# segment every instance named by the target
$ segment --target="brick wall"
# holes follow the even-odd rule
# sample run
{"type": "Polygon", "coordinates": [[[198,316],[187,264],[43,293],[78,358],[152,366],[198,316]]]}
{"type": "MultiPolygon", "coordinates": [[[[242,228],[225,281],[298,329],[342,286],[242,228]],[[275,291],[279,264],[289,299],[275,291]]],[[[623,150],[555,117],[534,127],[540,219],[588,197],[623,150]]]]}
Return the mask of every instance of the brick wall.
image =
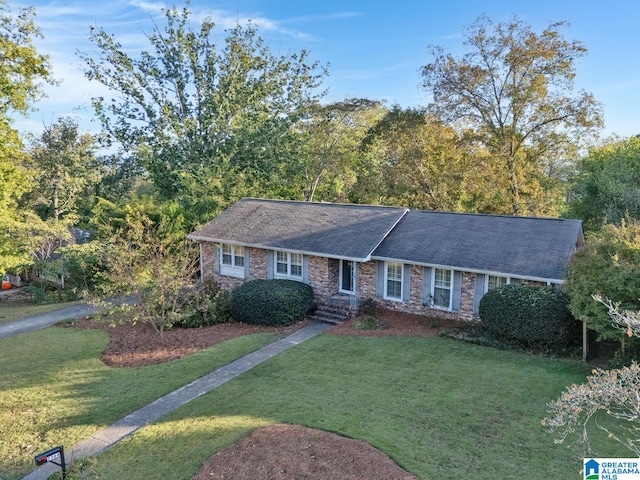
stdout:
{"type": "MultiPolygon", "coordinates": [[[[357,296],[359,301],[373,299],[376,304],[388,309],[436,317],[446,319],[454,319],[466,321],[477,321],[473,314],[475,293],[476,273],[462,272],[461,291],[461,307],[459,312],[450,312],[424,306],[422,302],[423,278],[423,267],[411,265],[410,290],[410,301],[402,302],[387,300],[377,295],[377,261],[371,261],[364,263],[357,263],[358,275],[357,296]]],[[[246,280],[217,274],[219,260],[215,254],[215,245],[210,243],[201,243],[201,256],[203,276],[213,275],[223,289],[229,290],[246,281],[256,279],[267,279],[268,266],[268,250],[249,248],[249,276],[246,280]]],[[[314,256],[310,256],[308,260],[308,276],[309,284],[313,289],[316,300],[339,293],[339,260],[314,256]]],[[[543,285],[539,282],[520,281],[521,283],[543,285]]]]}
{"type": "Polygon", "coordinates": [[[201,273],[203,278],[213,275],[218,269],[218,260],[215,254],[215,244],[211,243],[205,243],[200,243],[201,261],[201,273]]]}
{"type": "Polygon", "coordinates": [[[416,265],[411,265],[410,290],[411,291],[410,300],[411,304],[418,305],[422,306],[422,296],[424,275],[423,274],[423,268],[416,265]]]}
{"type": "Polygon", "coordinates": [[[254,248],[249,248],[249,277],[247,280],[263,279],[267,279],[268,267],[268,254],[267,250],[254,248]]]}
{"type": "Polygon", "coordinates": [[[219,263],[220,261],[216,246],[214,243],[206,243],[200,243],[201,249],[201,270],[202,278],[213,277],[221,287],[221,289],[230,291],[238,285],[242,283],[243,279],[218,274],[220,267],[219,263]]]}
{"type": "Polygon", "coordinates": [[[316,300],[336,294],[338,288],[337,281],[338,275],[337,271],[338,267],[338,260],[330,259],[324,257],[310,256],[308,259],[308,283],[313,289],[316,300]]]}
{"type": "Polygon", "coordinates": [[[377,262],[373,261],[358,264],[358,277],[357,296],[359,300],[370,299],[376,299],[377,277],[377,262]]]}
{"type": "Polygon", "coordinates": [[[387,309],[423,315],[429,315],[437,318],[473,321],[473,308],[475,289],[475,273],[463,272],[461,288],[461,311],[453,312],[430,308],[424,305],[422,301],[423,282],[424,278],[422,266],[411,265],[410,290],[410,302],[387,300],[377,295],[377,262],[373,261],[360,265],[359,275],[358,296],[359,302],[368,299],[372,299],[380,306],[387,309]]]}
{"type": "MultiPolygon", "coordinates": [[[[219,259],[216,253],[215,244],[202,242],[201,247],[202,277],[213,276],[223,289],[230,290],[247,281],[257,279],[267,279],[268,271],[268,250],[248,247],[249,257],[249,277],[244,279],[218,274],[219,268],[219,259]]],[[[308,260],[308,273],[309,283],[317,297],[329,296],[338,293],[339,264],[338,260],[314,256],[310,256],[308,260]]]]}
{"type": "Polygon", "coordinates": [[[469,272],[462,272],[461,291],[461,305],[460,312],[458,312],[458,316],[463,320],[468,321],[472,321],[475,319],[473,314],[475,294],[475,288],[476,274],[469,272]]]}

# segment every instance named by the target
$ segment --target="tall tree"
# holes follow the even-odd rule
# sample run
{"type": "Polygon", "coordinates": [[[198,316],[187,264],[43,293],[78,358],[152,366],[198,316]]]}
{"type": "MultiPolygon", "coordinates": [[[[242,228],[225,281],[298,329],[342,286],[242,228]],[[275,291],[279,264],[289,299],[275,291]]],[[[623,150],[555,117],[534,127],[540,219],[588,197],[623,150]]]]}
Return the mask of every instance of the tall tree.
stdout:
{"type": "Polygon", "coordinates": [[[577,167],[577,173],[572,181],[572,200],[569,205],[568,215],[583,220],[586,230],[599,230],[605,222],[620,225],[625,218],[640,218],[640,137],[632,137],[625,140],[611,141],[604,145],[591,149],[588,155],[579,161],[577,167]]]}
{"type": "Polygon", "coordinates": [[[70,118],[60,118],[56,124],[46,127],[40,137],[34,141],[31,147],[31,163],[34,181],[37,186],[34,199],[35,207],[44,219],[53,218],[57,223],[63,215],[72,216],[77,213],[80,200],[89,187],[96,183],[98,179],[98,166],[96,160],[95,153],[98,143],[95,137],[87,133],[81,133],[76,121],[70,118]]]}
{"type": "Polygon", "coordinates": [[[0,1],[0,272],[20,265],[29,260],[28,249],[23,248],[24,243],[22,235],[25,231],[25,217],[18,207],[18,202],[23,193],[30,188],[26,170],[23,166],[24,154],[21,141],[17,132],[12,125],[12,114],[17,113],[26,114],[43,94],[41,81],[53,83],[48,57],[37,52],[33,43],[34,39],[42,37],[34,22],[35,12],[33,8],[25,8],[13,13],[4,1],[0,1]]]}
{"type": "Polygon", "coordinates": [[[18,202],[22,196],[30,187],[28,173],[21,162],[24,157],[21,147],[21,143],[16,131],[12,129],[5,123],[0,120],[0,273],[29,262],[28,250],[23,247],[24,243],[22,224],[25,218],[23,213],[18,206],[18,202]]]}
{"type": "Polygon", "coordinates": [[[0,110],[2,123],[11,124],[9,114],[14,111],[25,114],[31,109],[34,102],[43,97],[41,81],[54,83],[51,72],[48,56],[39,54],[32,43],[35,38],[42,38],[39,28],[34,23],[35,11],[33,7],[19,9],[15,15],[4,1],[0,1],[0,110]]]}
{"type": "Polygon", "coordinates": [[[157,27],[148,36],[152,48],[134,57],[111,35],[100,29],[93,29],[90,37],[100,55],[79,54],[86,61],[86,76],[109,87],[115,93],[112,99],[96,98],[93,103],[105,130],[143,164],[165,198],[177,198],[201,212],[200,222],[238,196],[264,192],[270,188],[277,189],[287,182],[284,171],[296,134],[292,127],[306,110],[324,94],[317,89],[326,70],[316,63],[308,63],[307,51],[280,56],[274,55],[259,35],[254,25],[237,26],[229,31],[222,48],[215,44],[212,37],[214,24],[210,18],[205,18],[197,29],[191,28],[191,11],[186,7],[180,11],[174,8],[166,10],[164,31],[157,27]]]}
{"type": "Polygon", "coordinates": [[[359,149],[359,145],[369,129],[384,115],[385,110],[379,102],[361,98],[353,98],[327,104],[318,104],[311,109],[308,117],[301,122],[300,128],[304,133],[302,153],[302,167],[304,182],[304,199],[312,202],[320,189],[322,200],[329,201],[343,200],[349,185],[348,177],[354,177],[350,162],[359,149]],[[323,182],[326,188],[322,188],[323,182]]]}
{"type": "Polygon", "coordinates": [[[367,134],[362,143],[362,151],[357,171],[357,182],[351,193],[352,200],[362,203],[377,203],[407,206],[411,208],[455,211],[474,210],[480,203],[481,190],[488,172],[484,169],[482,157],[468,149],[456,131],[422,109],[404,109],[395,105],[367,134]]]}
{"type": "Polygon", "coordinates": [[[601,108],[590,93],[582,91],[574,93],[575,62],[587,52],[582,43],[564,39],[560,31],[568,25],[564,22],[552,23],[539,34],[515,16],[508,22],[496,24],[484,15],[464,30],[464,44],[469,51],[458,59],[439,46],[430,48],[434,60],[422,68],[423,86],[433,94],[431,109],[441,117],[460,127],[472,130],[477,141],[487,148],[506,175],[510,208],[512,214],[555,214],[554,190],[558,183],[552,181],[567,159],[576,158],[581,139],[589,138],[595,129],[602,127],[601,108]]]}

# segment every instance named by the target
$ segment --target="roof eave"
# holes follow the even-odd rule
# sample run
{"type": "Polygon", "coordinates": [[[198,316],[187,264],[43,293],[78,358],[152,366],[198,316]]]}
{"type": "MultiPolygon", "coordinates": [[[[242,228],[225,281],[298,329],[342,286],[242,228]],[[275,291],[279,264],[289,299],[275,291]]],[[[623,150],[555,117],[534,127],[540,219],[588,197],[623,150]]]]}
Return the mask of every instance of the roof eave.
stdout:
{"type": "Polygon", "coordinates": [[[489,270],[485,270],[457,265],[451,265],[420,262],[409,261],[405,259],[377,256],[372,256],[371,259],[374,260],[394,262],[434,268],[450,269],[472,273],[499,276],[507,276],[511,278],[546,283],[560,284],[561,285],[565,283],[564,279],[550,278],[536,276],[489,270]]]}
{"type": "Polygon", "coordinates": [[[317,252],[305,250],[294,249],[269,245],[255,244],[243,242],[233,241],[226,239],[207,237],[189,234],[187,238],[194,241],[213,243],[221,243],[265,250],[276,251],[284,251],[306,255],[333,259],[354,261],[363,263],[371,260],[371,253],[364,257],[358,257],[339,255],[332,255],[325,252],[317,252]]]}

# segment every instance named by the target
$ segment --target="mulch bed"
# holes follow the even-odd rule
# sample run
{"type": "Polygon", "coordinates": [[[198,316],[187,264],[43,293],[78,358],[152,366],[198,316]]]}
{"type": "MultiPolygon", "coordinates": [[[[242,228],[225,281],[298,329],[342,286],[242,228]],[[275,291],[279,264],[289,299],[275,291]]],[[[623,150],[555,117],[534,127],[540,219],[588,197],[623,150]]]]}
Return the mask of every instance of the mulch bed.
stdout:
{"type": "MultiPolygon", "coordinates": [[[[285,336],[306,325],[308,320],[289,327],[267,327],[236,323],[227,323],[192,329],[175,328],[165,331],[162,340],[150,324],[139,323],[134,325],[126,324],[111,326],[107,323],[88,319],[80,319],[69,325],[74,327],[98,329],[108,332],[110,336],[110,341],[101,358],[104,363],[112,367],[127,368],[157,364],[179,359],[203,349],[239,336],[260,332],[272,332],[285,336]]],[[[438,336],[443,329],[457,328],[465,325],[455,321],[436,319],[418,315],[382,310],[374,315],[388,327],[383,329],[356,329],[356,322],[367,316],[351,319],[329,329],[326,333],[334,335],[367,336],[414,336],[429,337],[438,336]]]]}
{"type": "Polygon", "coordinates": [[[110,366],[121,368],[137,367],[157,364],[179,359],[206,348],[233,338],[257,332],[272,332],[285,336],[304,326],[307,322],[302,322],[290,327],[269,327],[257,326],[239,323],[227,323],[192,329],[174,328],[164,332],[162,340],[152,326],[148,324],[138,323],[134,325],[126,324],[112,326],[105,322],[88,319],[81,319],[67,326],[104,330],[110,335],[110,342],[101,357],[102,362],[110,366]]]}
{"type": "Polygon", "coordinates": [[[404,336],[433,337],[437,336],[444,330],[463,328],[468,327],[468,324],[458,321],[441,319],[414,314],[382,309],[371,315],[364,315],[348,320],[337,326],[330,329],[326,333],[338,335],[363,336],[404,336]],[[358,329],[356,324],[369,316],[374,317],[386,325],[386,328],[376,329],[358,329]]]}
{"type": "Polygon", "coordinates": [[[208,459],[193,480],[225,479],[246,480],[267,479],[276,480],[417,480],[417,478],[395,464],[387,455],[364,442],[339,436],[325,431],[307,428],[299,425],[276,424],[271,426],[258,428],[249,435],[217,453],[208,459]]]}

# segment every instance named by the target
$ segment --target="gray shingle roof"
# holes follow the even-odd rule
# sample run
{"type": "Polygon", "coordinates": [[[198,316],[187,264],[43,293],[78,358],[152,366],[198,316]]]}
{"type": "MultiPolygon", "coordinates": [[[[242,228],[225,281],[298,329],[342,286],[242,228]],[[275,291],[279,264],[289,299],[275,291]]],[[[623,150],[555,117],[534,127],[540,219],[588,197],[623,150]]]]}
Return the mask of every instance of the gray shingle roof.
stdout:
{"type": "Polygon", "coordinates": [[[394,207],[270,200],[246,198],[240,201],[188,236],[191,240],[199,240],[238,244],[269,249],[278,249],[301,252],[321,256],[365,261],[393,227],[409,209],[394,207]]]}
{"type": "Polygon", "coordinates": [[[372,257],[380,259],[393,259],[413,263],[450,267],[473,271],[497,273],[535,279],[562,280],[576,245],[582,241],[582,222],[577,220],[466,214],[425,211],[411,211],[404,216],[402,220],[377,248],[372,257]]]}

